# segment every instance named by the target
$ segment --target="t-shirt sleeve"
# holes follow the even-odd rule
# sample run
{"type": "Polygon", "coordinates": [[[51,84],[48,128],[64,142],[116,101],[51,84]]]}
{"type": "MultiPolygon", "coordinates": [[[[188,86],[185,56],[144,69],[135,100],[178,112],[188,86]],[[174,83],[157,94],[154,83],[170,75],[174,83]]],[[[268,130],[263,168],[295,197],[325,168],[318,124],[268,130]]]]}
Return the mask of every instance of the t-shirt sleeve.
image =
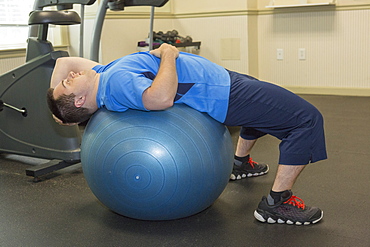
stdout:
{"type": "Polygon", "coordinates": [[[143,92],[152,85],[152,80],[144,76],[143,74],[124,71],[117,71],[112,75],[110,79],[111,81],[108,94],[110,99],[105,103],[106,107],[111,110],[120,111],[124,111],[128,109],[147,110],[143,105],[142,96],[143,92]]]}
{"type": "Polygon", "coordinates": [[[101,65],[97,65],[93,67],[92,70],[94,70],[98,73],[100,73],[104,72],[104,68],[107,66],[101,65]]]}

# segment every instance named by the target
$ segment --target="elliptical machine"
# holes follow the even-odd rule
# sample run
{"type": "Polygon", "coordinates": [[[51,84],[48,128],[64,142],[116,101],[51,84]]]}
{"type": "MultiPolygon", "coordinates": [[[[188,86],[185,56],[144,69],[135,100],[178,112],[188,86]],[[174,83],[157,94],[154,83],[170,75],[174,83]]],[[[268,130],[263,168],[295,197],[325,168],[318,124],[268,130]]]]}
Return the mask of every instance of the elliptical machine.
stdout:
{"type": "MultiPolygon", "coordinates": [[[[51,160],[44,164],[32,167],[26,170],[26,175],[34,177],[34,181],[38,181],[40,176],[80,162],[80,153],[81,135],[78,126],[61,126],[54,121],[47,106],[45,94],[50,85],[50,80],[56,60],[60,57],[70,56],[64,51],[55,51],[52,45],[47,39],[48,28],[50,24],[59,25],[81,24],[81,17],[75,12],[66,10],[73,8],[73,4],[91,5],[97,0],[35,0],[34,10],[30,15],[28,24],[31,25],[26,53],[26,63],[0,76],[0,153],[9,153],[51,160]],[[57,11],[46,11],[42,9],[48,6],[57,6],[57,11]]],[[[161,7],[169,0],[102,0],[99,9],[94,29],[91,59],[97,61],[99,48],[100,36],[106,11],[108,7],[114,10],[123,10],[125,6],[146,6],[161,7]]]]}
{"type": "Polygon", "coordinates": [[[30,29],[30,36],[27,41],[26,60],[25,64],[8,72],[0,77],[0,152],[17,154],[48,159],[52,161],[26,170],[26,174],[35,178],[55,170],[60,169],[79,162],[80,156],[81,135],[77,126],[68,127],[59,125],[53,120],[45,100],[45,91],[50,87],[50,80],[56,60],[60,57],[70,56],[64,51],[55,51],[51,43],[47,40],[48,28],[50,24],[59,25],[66,25],[81,24],[81,19],[75,11],[63,11],[64,8],[71,8],[73,3],[78,2],[82,4],[92,4],[96,0],[87,0],[75,1],[58,1],[58,11],[42,11],[44,7],[52,5],[52,1],[35,1],[34,10],[30,15],[28,25],[37,25],[38,29],[34,38],[32,31],[37,29],[30,29]]]}

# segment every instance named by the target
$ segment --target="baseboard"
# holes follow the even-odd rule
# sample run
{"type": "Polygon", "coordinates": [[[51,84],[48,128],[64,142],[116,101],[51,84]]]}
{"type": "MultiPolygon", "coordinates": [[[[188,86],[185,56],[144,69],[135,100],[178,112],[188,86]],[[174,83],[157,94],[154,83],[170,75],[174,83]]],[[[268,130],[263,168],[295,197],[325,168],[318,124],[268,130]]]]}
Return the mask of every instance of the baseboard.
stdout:
{"type": "Polygon", "coordinates": [[[328,95],[332,95],[351,96],[370,96],[370,88],[346,88],[326,87],[305,87],[289,86],[285,86],[283,87],[297,94],[311,94],[328,95]]]}

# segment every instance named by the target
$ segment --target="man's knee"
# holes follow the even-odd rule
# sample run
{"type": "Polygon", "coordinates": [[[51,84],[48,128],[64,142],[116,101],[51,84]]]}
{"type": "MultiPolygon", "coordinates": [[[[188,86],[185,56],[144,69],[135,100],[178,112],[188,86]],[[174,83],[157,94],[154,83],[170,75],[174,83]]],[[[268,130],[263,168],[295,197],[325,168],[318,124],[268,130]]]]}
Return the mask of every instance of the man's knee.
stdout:
{"type": "Polygon", "coordinates": [[[240,131],[240,137],[247,140],[255,140],[267,134],[265,133],[260,131],[254,128],[244,127],[242,127],[240,131]]]}

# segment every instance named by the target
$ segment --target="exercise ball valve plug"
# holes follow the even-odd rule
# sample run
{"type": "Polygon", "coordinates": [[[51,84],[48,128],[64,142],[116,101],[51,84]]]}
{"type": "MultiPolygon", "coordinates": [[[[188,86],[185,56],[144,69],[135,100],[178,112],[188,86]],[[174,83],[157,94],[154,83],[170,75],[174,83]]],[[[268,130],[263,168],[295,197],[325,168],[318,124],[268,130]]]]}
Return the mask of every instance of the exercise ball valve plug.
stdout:
{"type": "Polygon", "coordinates": [[[18,108],[14,106],[10,105],[6,103],[1,100],[0,101],[0,111],[2,111],[4,107],[4,106],[14,110],[20,113],[22,113],[22,114],[25,118],[27,115],[27,111],[24,107],[21,109],[18,108]]]}

